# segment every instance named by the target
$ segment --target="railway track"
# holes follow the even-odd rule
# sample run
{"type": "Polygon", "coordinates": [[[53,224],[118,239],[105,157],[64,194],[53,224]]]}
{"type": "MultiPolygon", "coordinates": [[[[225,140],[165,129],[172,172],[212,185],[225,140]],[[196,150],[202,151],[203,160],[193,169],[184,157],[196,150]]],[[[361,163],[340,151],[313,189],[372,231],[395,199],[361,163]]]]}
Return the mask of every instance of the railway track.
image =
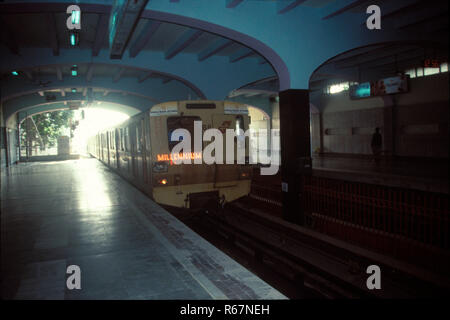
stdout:
{"type": "Polygon", "coordinates": [[[369,297],[380,298],[434,297],[449,296],[450,279],[441,277],[424,270],[386,257],[282,220],[275,215],[269,215],[257,208],[280,205],[275,201],[260,201],[260,205],[255,205],[256,197],[248,197],[239,201],[229,204],[225,208],[207,212],[198,212],[187,215],[168,209],[176,216],[195,231],[267,281],[290,298],[313,297],[340,298],[365,298],[369,297]],[[382,272],[382,290],[367,290],[366,281],[369,276],[366,272],[367,266],[377,264],[382,272]]]}

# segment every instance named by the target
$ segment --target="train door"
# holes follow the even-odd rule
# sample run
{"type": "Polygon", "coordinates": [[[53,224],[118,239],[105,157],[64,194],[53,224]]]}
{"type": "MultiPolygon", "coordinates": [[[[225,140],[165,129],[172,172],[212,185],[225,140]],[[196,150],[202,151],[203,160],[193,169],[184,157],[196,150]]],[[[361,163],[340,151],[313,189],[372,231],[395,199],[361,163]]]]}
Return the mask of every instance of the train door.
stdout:
{"type": "Polygon", "coordinates": [[[130,143],[132,158],[132,174],[137,184],[142,185],[143,181],[142,146],[142,129],[141,122],[142,121],[138,120],[130,125],[130,139],[131,145],[130,143]]]}
{"type": "Polygon", "coordinates": [[[115,156],[115,168],[120,169],[119,164],[119,148],[120,142],[119,137],[120,139],[119,130],[120,129],[115,129],[114,132],[114,138],[115,146],[114,144],[115,156]]]}
{"type": "Polygon", "coordinates": [[[122,155],[123,149],[122,140],[123,130],[122,128],[118,128],[117,130],[116,128],[117,133],[116,136],[117,144],[116,142],[117,148],[117,153],[116,151],[117,157],[117,168],[120,172],[122,169],[122,155]]]}
{"type": "Polygon", "coordinates": [[[115,148],[115,144],[114,131],[110,131],[109,134],[109,148],[110,152],[109,155],[110,163],[110,167],[115,168],[116,166],[116,159],[115,148]]]}
{"type": "Polygon", "coordinates": [[[120,128],[120,139],[119,162],[119,169],[122,174],[129,177],[131,176],[131,166],[132,168],[131,159],[130,148],[129,131],[129,127],[127,126],[128,127],[120,128]]]}
{"type": "Polygon", "coordinates": [[[144,139],[143,132],[143,119],[138,119],[138,120],[135,125],[135,144],[136,158],[135,163],[136,165],[135,170],[136,176],[138,180],[141,185],[144,185],[145,181],[144,176],[145,172],[144,167],[144,149],[143,151],[144,146],[143,139],[144,139]]]}
{"type": "Polygon", "coordinates": [[[136,171],[136,157],[137,159],[136,150],[136,132],[135,127],[136,127],[135,123],[130,123],[129,126],[129,131],[130,149],[131,161],[130,159],[131,167],[131,171],[130,172],[132,177],[134,178],[133,181],[136,181],[137,174],[136,171]]]}
{"type": "Polygon", "coordinates": [[[110,162],[110,166],[113,168],[115,168],[116,164],[115,163],[116,159],[115,150],[115,145],[114,130],[113,130],[109,132],[109,136],[110,140],[109,139],[110,145],[110,152],[109,156],[110,162]]]}
{"type": "Polygon", "coordinates": [[[107,150],[106,151],[107,161],[106,161],[108,166],[110,166],[110,149],[111,145],[110,140],[110,133],[108,130],[105,134],[106,146],[107,150]]]}
{"type": "Polygon", "coordinates": [[[125,148],[124,155],[124,159],[126,162],[126,173],[129,177],[133,177],[132,170],[132,157],[131,153],[130,134],[130,125],[126,125],[128,126],[124,128],[124,144],[125,148]]]}
{"type": "Polygon", "coordinates": [[[152,165],[151,134],[150,119],[149,114],[146,114],[143,121],[143,125],[144,147],[144,155],[143,159],[144,159],[143,163],[144,167],[144,181],[147,186],[147,190],[150,195],[152,194],[152,190],[153,186],[152,181],[152,165]]]}
{"type": "Polygon", "coordinates": [[[101,161],[104,162],[104,135],[102,132],[100,135],[100,147],[101,161]]]}
{"type": "Polygon", "coordinates": [[[107,150],[108,150],[106,133],[104,133],[102,134],[103,142],[103,161],[106,165],[108,160],[107,157],[107,150]]]}

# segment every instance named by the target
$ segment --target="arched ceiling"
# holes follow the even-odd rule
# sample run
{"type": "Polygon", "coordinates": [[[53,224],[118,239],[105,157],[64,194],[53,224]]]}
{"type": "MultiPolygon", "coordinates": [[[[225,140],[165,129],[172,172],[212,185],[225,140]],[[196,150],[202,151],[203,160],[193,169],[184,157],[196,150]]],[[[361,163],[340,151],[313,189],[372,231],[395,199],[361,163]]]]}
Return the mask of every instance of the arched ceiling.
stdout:
{"type": "MultiPolygon", "coordinates": [[[[113,0],[82,0],[77,2],[81,9],[81,27],[78,46],[72,47],[69,42],[69,31],[66,27],[66,7],[74,2],[64,0],[16,1],[6,0],[0,4],[1,45],[0,50],[2,57],[0,64],[3,115],[12,115],[16,112],[42,103],[49,94],[63,100],[71,94],[82,95],[80,99],[97,99],[117,96],[128,105],[143,110],[160,101],[184,99],[222,99],[227,96],[265,99],[281,90],[292,88],[308,88],[311,76],[316,69],[332,57],[355,48],[394,41],[428,41],[448,48],[448,1],[435,0],[430,7],[429,2],[420,0],[374,1],[350,0],[288,0],[284,1],[208,0],[187,1],[183,0],[134,0],[122,1],[129,6],[117,17],[117,32],[109,28],[113,0]],[[382,11],[382,30],[369,30],[365,27],[366,9],[369,4],[378,4],[382,11]],[[78,74],[74,78],[70,73],[70,68],[77,64],[78,74]],[[11,71],[18,71],[18,76],[11,75],[11,71]],[[71,88],[78,88],[76,93],[71,92],[71,88]],[[130,21],[122,18],[131,17],[130,21]]],[[[334,77],[337,72],[334,68],[321,73],[327,79],[334,77]]]]}

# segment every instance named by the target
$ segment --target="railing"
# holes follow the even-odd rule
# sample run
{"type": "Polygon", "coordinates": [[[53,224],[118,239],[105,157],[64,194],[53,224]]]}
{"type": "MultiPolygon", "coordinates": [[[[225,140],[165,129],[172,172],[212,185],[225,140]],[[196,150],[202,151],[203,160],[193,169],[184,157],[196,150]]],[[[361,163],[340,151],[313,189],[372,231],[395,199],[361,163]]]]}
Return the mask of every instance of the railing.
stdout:
{"type": "Polygon", "coordinates": [[[436,255],[443,250],[448,253],[449,245],[449,195],[442,194],[428,193],[421,191],[400,189],[395,188],[309,176],[302,177],[303,209],[309,214],[311,227],[319,231],[390,255],[399,258],[410,260],[424,259],[429,254],[436,255]]]}

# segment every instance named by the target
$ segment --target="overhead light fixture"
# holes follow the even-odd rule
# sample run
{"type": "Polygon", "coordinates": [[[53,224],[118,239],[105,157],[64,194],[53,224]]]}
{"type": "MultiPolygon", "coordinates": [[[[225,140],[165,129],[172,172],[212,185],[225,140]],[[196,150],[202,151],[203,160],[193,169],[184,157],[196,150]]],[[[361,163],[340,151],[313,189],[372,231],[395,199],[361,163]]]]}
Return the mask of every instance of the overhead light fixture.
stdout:
{"type": "Polygon", "coordinates": [[[70,42],[71,46],[78,46],[79,40],[79,36],[78,32],[74,31],[71,31],[70,34],[70,42]]]}
{"type": "Polygon", "coordinates": [[[77,65],[73,65],[71,69],[71,72],[72,76],[77,76],[77,65]]]}
{"type": "Polygon", "coordinates": [[[17,76],[20,74],[16,71],[12,71],[12,75],[17,76]]]}

